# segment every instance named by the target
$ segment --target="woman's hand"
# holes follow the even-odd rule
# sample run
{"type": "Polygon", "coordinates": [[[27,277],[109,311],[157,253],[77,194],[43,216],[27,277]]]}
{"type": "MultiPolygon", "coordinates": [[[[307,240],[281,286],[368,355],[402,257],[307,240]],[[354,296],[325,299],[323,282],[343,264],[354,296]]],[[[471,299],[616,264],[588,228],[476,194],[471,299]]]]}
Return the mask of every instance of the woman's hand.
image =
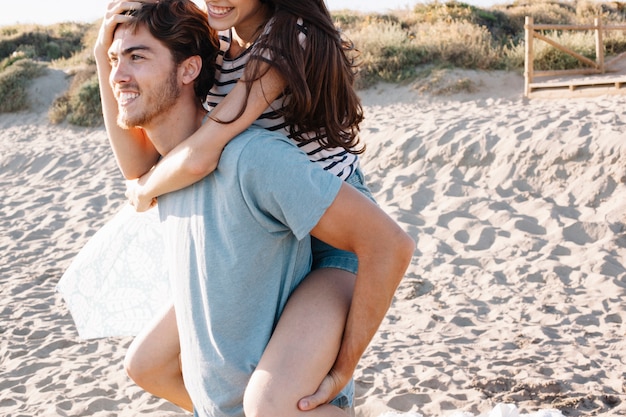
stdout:
{"type": "Polygon", "coordinates": [[[127,12],[141,8],[143,3],[138,1],[132,1],[112,0],[107,6],[106,12],[101,24],[96,42],[94,48],[95,59],[107,57],[108,50],[112,43],[114,31],[118,24],[124,23],[129,21],[133,18],[127,12]]]}
{"type": "Polygon", "coordinates": [[[157,197],[150,197],[142,193],[143,189],[140,183],[141,178],[139,179],[126,181],[126,191],[125,195],[129,200],[130,204],[134,207],[137,212],[143,212],[148,210],[153,207],[157,204],[157,197]]]}

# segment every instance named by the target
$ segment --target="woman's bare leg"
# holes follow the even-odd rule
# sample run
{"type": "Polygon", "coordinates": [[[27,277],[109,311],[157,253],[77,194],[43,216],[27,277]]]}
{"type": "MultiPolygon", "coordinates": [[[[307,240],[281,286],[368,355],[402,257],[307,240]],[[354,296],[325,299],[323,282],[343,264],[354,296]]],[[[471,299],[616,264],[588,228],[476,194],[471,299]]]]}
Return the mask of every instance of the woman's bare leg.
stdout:
{"type": "Polygon", "coordinates": [[[310,411],[303,412],[298,409],[298,402],[301,398],[314,393],[333,365],[338,353],[353,292],[355,275],[339,269],[324,268],[311,272],[290,297],[269,343],[249,383],[244,396],[244,412],[247,417],[290,416],[345,416],[349,414],[337,407],[327,404],[310,411]]]}
{"type": "Polygon", "coordinates": [[[184,385],[179,359],[180,355],[180,348],[179,337],[174,307],[170,306],[133,340],[126,355],[124,365],[127,373],[134,382],[148,392],[154,395],[169,401],[188,411],[193,411],[193,405],[184,385]]]}

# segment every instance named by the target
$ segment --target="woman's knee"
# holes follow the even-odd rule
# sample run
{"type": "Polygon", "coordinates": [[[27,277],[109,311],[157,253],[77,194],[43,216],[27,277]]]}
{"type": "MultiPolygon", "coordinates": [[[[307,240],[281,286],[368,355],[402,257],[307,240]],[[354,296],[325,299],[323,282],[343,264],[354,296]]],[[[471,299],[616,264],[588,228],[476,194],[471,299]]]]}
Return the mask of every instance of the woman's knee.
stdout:
{"type": "Polygon", "coordinates": [[[137,385],[142,386],[155,374],[155,363],[144,360],[140,350],[131,344],[131,346],[127,352],[124,359],[124,368],[127,374],[137,385]]]}
{"type": "Polygon", "coordinates": [[[157,316],[154,321],[135,338],[129,347],[124,360],[124,367],[129,377],[142,387],[154,380],[180,373],[179,357],[180,349],[174,309],[170,307],[157,316]]]}

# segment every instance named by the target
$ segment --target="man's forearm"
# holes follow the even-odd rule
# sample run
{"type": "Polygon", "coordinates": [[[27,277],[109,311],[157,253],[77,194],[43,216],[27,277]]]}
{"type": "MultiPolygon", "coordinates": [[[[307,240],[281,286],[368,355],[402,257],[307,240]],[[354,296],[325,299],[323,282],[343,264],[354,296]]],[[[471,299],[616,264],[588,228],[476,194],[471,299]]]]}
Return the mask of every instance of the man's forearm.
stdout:
{"type": "Polygon", "coordinates": [[[358,260],[358,268],[353,296],[339,353],[332,370],[344,383],[348,382],[361,356],[374,336],[390,305],[396,289],[404,275],[413,255],[415,244],[412,238],[401,229],[397,223],[387,215],[376,205],[351,186],[343,183],[335,199],[310,234],[332,246],[356,253],[358,260]]]}
{"type": "Polygon", "coordinates": [[[412,240],[402,237],[402,242],[397,246],[397,250],[385,251],[379,250],[373,255],[359,257],[359,266],[353,298],[347,320],[341,346],[333,370],[347,381],[352,375],[362,355],[376,333],[389,308],[398,285],[403,277],[412,255],[414,247],[412,240]]]}

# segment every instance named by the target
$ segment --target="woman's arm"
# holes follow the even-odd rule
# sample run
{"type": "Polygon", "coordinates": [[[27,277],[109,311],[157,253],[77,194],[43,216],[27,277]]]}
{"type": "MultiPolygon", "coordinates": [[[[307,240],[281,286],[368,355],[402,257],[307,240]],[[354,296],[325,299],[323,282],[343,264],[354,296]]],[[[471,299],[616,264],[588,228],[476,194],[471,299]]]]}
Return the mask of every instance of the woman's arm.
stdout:
{"type": "Polygon", "coordinates": [[[231,92],[214,108],[209,119],[191,136],[179,144],[155,165],[153,169],[141,177],[127,193],[132,203],[139,212],[149,209],[153,199],[163,194],[187,187],[203,178],[216,169],[222,151],[228,142],[251,125],[282,92],[286,84],[276,70],[270,69],[261,78],[253,83],[244,113],[232,123],[220,123],[211,119],[230,121],[238,114],[246,98],[246,86],[244,82],[238,82],[231,92]]]}
{"type": "Polygon", "coordinates": [[[141,8],[141,2],[125,2],[118,0],[113,0],[108,6],[100,28],[99,33],[94,49],[94,54],[96,62],[104,121],[110,143],[119,167],[126,179],[136,179],[151,169],[158,160],[159,154],[145,134],[143,130],[138,128],[126,129],[117,126],[118,109],[116,100],[109,79],[111,72],[111,65],[109,61],[108,51],[112,43],[114,31],[118,24],[128,21],[133,18],[122,13],[131,8],[141,8]]]}

